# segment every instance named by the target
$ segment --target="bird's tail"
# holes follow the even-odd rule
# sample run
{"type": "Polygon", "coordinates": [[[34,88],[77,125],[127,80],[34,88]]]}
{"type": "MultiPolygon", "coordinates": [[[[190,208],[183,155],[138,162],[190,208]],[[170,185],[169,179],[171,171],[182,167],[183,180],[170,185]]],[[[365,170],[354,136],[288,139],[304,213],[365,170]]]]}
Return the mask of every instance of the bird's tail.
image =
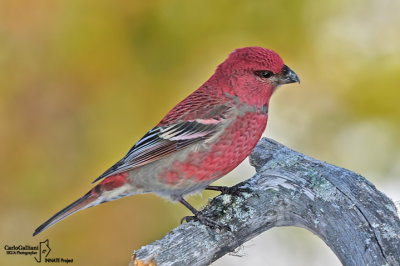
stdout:
{"type": "Polygon", "coordinates": [[[45,222],[41,225],[34,231],[33,236],[37,235],[44,230],[52,226],[60,221],[77,212],[84,209],[101,204],[101,203],[114,200],[122,197],[127,196],[134,193],[126,193],[126,189],[123,188],[126,183],[126,174],[119,174],[114,176],[110,176],[97,185],[82,197],[77,200],[58,212],[45,222]]]}

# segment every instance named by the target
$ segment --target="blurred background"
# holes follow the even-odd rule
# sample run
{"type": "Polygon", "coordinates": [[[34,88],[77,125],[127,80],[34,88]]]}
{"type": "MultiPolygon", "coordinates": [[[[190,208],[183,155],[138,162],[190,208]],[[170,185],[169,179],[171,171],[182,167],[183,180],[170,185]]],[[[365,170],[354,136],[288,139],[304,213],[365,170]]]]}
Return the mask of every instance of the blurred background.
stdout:
{"type": "MultiPolygon", "coordinates": [[[[14,1],[0,0],[0,174],[2,183],[0,187],[0,227],[1,245],[35,245],[49,238],[51,251],[49,257],[74,258],[73,265],[127,265],[133,250],[160,238],[179,224],[180,218],[190,213],[184,208],[153,195],[141,195],[122,199],[80,212],[33,238],[34,229],[52,215],[88,191],[92,181],[127,152],[130,147],[163,117],[170,108],[202,84],[233,49],[246,46],[261,46],[275,50],[301,78],[301,83],[280,88],[272,98],[269,121],[265,135],[305,154],[360,173],[393,199],[400,200],[400,102],[400,1],[393,0],[263,1],[191,1],[164,0],[160,1],[64,0],[28,0],[14,1]]],[[[326,244],[309,232],[294,228],[275,228],[248,242],[233,255],[221,258],[212,265],[341,265],[326,244]]],[[[251,176],[255,171],[246,162],[217,183],[231,185],[251,176]]],[[[37,265],[33,258],[7,255],[1,250],[1,265],[37,265]]],[[[216,193],[207,192],[189,199],[197,208],[203,206],[216,193]]]]}

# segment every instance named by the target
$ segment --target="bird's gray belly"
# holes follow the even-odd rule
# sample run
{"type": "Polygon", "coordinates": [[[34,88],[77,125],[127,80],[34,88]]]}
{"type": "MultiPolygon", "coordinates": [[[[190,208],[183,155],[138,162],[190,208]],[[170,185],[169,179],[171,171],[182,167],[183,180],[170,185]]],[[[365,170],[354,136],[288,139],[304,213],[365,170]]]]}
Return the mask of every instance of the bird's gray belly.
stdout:
{"type": "Polygon", "coordinates": [[[177,162],[182,162],[186,160],[188,156],[194,152],[201,154],[206,152],[211,144],[202,142],[204,143],[194,144],[185,149],[167,156],[151,163],[135,169],[130,172],[128,177],[131,188],[136,193],[154,193],[174,201],[178,200],[182,196],[189,194],[193,194],[202,190],[209,184],[215,180],[198,181],[194,178],[189,177],[185,175],[178,175],[175,177],[170,177],[171,173],[174,173],[174,164],[177,162]]]}

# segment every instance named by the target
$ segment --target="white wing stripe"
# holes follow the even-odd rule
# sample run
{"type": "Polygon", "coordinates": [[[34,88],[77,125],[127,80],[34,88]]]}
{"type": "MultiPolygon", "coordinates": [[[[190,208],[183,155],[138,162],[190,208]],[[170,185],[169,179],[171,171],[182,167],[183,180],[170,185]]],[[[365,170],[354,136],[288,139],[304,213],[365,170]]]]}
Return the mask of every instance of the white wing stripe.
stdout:
{"type": "Polygon", "coordinates": [[[220,121],[216,119],[198,119],[194,120],[195,122],[207,125],[214,125],[220,123],[220,121]]]}

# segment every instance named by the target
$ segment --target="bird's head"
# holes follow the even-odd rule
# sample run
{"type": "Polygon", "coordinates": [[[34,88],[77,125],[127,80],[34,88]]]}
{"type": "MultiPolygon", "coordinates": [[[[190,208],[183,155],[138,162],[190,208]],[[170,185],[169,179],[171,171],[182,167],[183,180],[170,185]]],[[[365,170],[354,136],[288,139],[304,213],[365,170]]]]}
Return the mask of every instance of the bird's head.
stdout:
{"type": "Polygon", "coordinates": [[[301,82],[296,73],[283,63],[283,61],[278,54],[271,50],[259,47],[247,47],[238,49],[231,53],[227,59],[218,67],[214,75],[219,82],[223,84],[224,92],[237,96],[247,103],[256,104],[261,104],[267,100],[268,101],[270,97],[279,85],[297,82],[301,82]]]}

